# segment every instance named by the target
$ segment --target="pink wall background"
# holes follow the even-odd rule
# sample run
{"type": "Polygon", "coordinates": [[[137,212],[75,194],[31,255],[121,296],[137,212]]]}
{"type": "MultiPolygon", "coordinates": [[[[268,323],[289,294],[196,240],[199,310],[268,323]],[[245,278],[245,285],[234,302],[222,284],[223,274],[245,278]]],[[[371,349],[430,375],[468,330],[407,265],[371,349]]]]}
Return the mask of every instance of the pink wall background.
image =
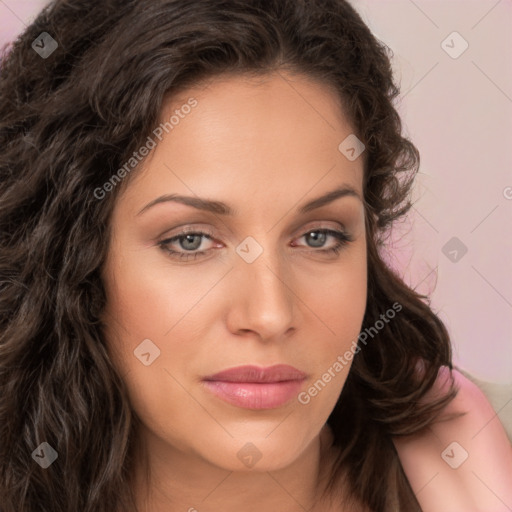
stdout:
{"type": "Polygon", "coordinates": [[[24,30],[26,26],[30,24],[38,13],[50,1],[42,0],[0,0],[0,47],[16,38],[18,34],[24,30]]]}
{"type": "MultiPolygon", "coordinates": [[[[408,283],[422,293],[432,293],[432,306],[446,324],[452,337],[456,364],[485,380],[512,383],[512,56],[512,2],[505,0],[351,0],[353,4],[378,38],[394,51],[393,66],[403,92],[399,107],[406,133],[418,147],[422,158],[414,195],[416,202],[407,220],[395,227],[389,260],[408,283]],[[453,237],[457,238],[452,246],[445,246],[453,237]],[[462,256],[462,244],[468,249],[462,256]]],[[[0,46],[15,38],[47,2],[43,0],[0,0],[0,46]]]]}

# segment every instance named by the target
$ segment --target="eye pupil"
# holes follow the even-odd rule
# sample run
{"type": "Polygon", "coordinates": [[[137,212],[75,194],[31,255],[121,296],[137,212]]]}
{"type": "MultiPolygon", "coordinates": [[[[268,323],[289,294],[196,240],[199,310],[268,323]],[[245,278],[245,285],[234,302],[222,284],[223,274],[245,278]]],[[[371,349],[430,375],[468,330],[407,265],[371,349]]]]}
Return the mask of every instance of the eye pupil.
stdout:
{"type": "Polygon", "coordinates": [[[185,240],[185,244],[183,245],[182,243],[182,247],[185,249],[192,250],[197,250],[201,243],[201,235],[195,234],[188,234],[183,237],[185,240]],[[193,242],[192,242],[195,237],[197,242],[198,240],[199,244],[196,243],[194,246],[193,242]],[[190,242],[192,243],[192,247],[186,245],[190,242]]]}
{"type": "Polygon", "coordinates": [[[325,241],[326,233],[315,231],[311,231],[309,234],[310,238],[311,236],[314,242],[320,242],[317,246],[319,247],[323,245],[325,241]]]}

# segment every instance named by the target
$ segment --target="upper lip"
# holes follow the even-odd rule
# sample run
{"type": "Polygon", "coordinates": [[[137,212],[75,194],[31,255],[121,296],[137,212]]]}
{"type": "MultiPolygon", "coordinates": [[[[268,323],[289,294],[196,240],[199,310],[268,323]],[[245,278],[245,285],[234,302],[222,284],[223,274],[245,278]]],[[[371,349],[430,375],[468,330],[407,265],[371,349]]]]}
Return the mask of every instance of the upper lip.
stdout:
{"type": "Polygon", "coordinates": [[[289,365],[279,364],[268,367],[262,367],[251,365],[240,366],[228,369],[202,379],[208,381],[242,382],[263,383],[298,380],[303,380],[307,375],[303,372],[289,365]]]}

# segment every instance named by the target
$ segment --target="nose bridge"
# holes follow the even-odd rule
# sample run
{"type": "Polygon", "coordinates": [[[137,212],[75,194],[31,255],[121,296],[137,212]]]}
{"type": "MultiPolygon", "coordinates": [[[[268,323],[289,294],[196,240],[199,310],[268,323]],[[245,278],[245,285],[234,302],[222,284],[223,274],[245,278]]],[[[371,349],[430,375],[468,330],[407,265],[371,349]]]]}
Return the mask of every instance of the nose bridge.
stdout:
{"type": "Polygon", "coordinates": [[[236,250],[239,257],[236,267],[235,277],[237,290],[235,303],[242,311],[245,324],[242,328],[256,330],[267,336],[286,330],[292,319],[294,296],[292,292],[291,273],[287,271],[285,257],[280,246],[274,241],[271,233],[266,233],[245,238],[239,245],[236,250]]]}

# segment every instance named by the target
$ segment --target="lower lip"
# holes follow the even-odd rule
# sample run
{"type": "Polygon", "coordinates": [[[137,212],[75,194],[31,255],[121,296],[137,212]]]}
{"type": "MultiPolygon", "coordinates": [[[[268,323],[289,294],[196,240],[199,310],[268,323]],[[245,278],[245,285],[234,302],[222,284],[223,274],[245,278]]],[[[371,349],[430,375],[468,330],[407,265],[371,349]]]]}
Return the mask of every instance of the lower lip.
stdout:
{"type": "Polygon", "coordinates": [[[280,407],[286,404],[299,393],[303,380],[288,381],[268,383],[231,382],[221,381],[202,381],[208,390],[218,397],[231,404],[242,408],[251,409],[271,409],[280,407]]]}

